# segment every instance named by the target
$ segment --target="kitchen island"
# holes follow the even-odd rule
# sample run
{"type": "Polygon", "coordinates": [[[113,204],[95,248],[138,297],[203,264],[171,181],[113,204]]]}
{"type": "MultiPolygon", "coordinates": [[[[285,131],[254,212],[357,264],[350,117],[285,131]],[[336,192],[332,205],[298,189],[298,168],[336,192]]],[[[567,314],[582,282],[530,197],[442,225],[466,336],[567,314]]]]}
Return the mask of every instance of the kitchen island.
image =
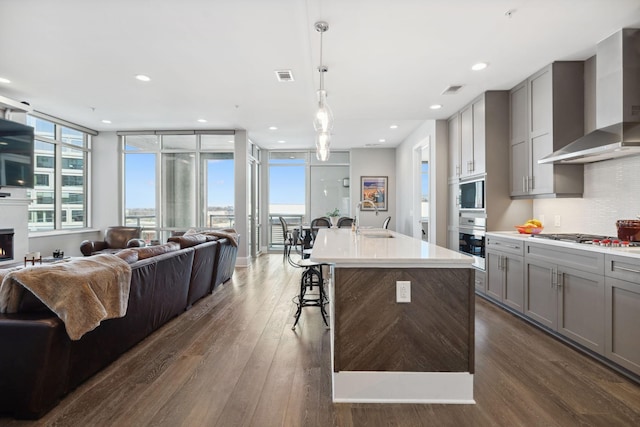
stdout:
{"type": "Polygon", "coordinates": [[[331,329],[333,401],[340,402],[473,403],[474,343],[474,274],[472,257],[388,230],[378,229],[363,229],[358,234],[348,229],[322,229],[315,240],[311,260],[331,265],[329,285],[331,329]]]}

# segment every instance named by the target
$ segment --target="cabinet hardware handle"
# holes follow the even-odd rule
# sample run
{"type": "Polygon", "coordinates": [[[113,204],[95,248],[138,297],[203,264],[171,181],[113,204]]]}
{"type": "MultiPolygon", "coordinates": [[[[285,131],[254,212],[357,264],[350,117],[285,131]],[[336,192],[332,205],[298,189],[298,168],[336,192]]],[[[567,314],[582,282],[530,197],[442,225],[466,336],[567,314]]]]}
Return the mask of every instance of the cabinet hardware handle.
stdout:
{"type": "Polygon", "coordinates": [[[564,273],[560,272],[556,272],[557,278],[557,287],[560,291],[563,286],[564,278],[564,273]]]}
{"type": "Polygon", "coordinates": [[[471,171],[473,172],[475,170],[474,161],[472,161],[474,160],[470,161],[471,171]]]}
{"type": "Polygon", "coordinates": [[[533,191],[535,182],[535,178],[532,176],[530,177],[528,177],[527,182],[528,187],[528,191],[533,191]]]}
{"type": "Polygon", "coordinates": [[[554,270],[552,269],[550,269],[550,287],[553,288],[554,288],[554,270]]]}
{"type": "Polygon", "coordinates": [[[522,187],[523,193],[526,193],[527,192],[526,187],[526,178],[524,175],[522,178],[522,187]]]}
{"type": "Polygon", "coordinates": [[[624,267],[616,266],[612,264],[612,271],[619,270],[635,273],[639,273],[640,275],[640,271],[638,270],[633,269],[624,267]]]}

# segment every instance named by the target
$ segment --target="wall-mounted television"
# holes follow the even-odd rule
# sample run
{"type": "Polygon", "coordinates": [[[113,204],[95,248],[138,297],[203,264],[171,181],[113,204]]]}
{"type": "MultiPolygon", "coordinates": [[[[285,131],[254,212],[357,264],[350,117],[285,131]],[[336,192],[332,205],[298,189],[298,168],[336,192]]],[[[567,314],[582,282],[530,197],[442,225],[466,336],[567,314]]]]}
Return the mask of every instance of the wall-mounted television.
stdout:
{"type": "Polygon", "coordinates": [[[0,118],[0,187],[18,187],[33,188],[34,182],[34,131],[33,127],[0,118]]]}

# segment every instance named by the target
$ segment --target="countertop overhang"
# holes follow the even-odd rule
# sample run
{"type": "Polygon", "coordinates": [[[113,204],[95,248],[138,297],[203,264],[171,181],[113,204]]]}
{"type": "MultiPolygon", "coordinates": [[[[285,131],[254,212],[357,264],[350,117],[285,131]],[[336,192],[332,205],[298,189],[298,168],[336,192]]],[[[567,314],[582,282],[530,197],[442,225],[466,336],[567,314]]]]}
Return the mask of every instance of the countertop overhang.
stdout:
{"type": "Polygon", "coordinates": [[[385,268],[393,267],[408,268],[472,268],[473,257],[392,231],[384,229],[362,229],[359,234],[345,228],[331,228],[329,229],[320,229],[318,235],[315,240],[310,260],[316,262],[330,264],[340,267],[362,267],[385,268]]]}

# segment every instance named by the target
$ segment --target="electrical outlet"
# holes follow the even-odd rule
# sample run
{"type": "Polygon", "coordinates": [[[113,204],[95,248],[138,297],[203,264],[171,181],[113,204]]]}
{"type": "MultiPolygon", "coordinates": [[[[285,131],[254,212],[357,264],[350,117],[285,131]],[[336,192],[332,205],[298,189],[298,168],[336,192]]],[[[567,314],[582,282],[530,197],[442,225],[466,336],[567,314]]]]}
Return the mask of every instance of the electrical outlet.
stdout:
{"type": "Polygon", "coordinates": [[[396,303],[407,303],[411,302],[411,281],[396,281],[396,303]]]}
{"type": "Polygon", "coordinates": [[[555,215],[554,220],[554,226],[556,227],[560,227],[561,225],[561,216],[559,215],[555,215]]]}

